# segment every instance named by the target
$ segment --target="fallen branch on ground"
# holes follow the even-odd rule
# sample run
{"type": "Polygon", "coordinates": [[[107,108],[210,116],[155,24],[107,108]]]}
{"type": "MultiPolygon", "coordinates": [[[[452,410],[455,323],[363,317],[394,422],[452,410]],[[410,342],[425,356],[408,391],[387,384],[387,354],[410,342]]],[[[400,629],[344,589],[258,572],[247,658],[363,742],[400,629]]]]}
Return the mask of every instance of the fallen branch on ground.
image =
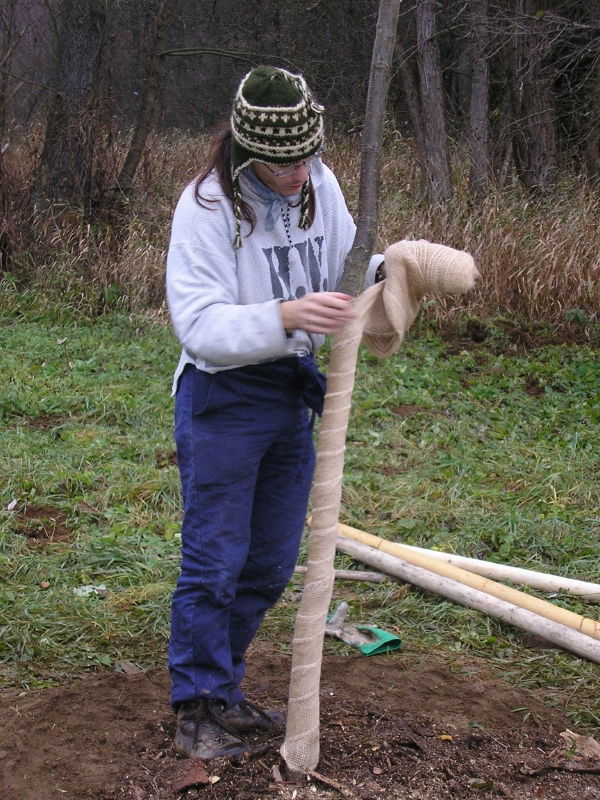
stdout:
{"type": "MultiPolygon", "coordinates": [[[[335,570],[334,575],[335,579],[344,580],[351,580],[355,581],[379,583],[386,580],[390,577],[381,573],[366,571],[344,570],[335,570]]],[[[306,574],[308,568],[304,566],[296,566],[293,573],[302,574],[306,574]]]]}

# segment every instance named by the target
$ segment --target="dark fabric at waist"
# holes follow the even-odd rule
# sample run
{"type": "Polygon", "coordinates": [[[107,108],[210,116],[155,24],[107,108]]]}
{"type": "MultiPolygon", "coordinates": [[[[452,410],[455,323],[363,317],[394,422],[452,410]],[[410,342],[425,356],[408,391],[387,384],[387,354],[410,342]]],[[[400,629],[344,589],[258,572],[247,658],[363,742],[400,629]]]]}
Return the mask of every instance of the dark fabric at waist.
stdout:
{"type": "Polygon", "coordinates": [[[243,381],[245,377],[252,382],[258,381],[265,384],[272,383],[279,387],[283,385],[300,393],[305,404],[312,410],[321,415],[323,411],[324,399],[326,392],[326,377],[318,368],[313,354],[307,356],[297,357],[288,357],[262,363],[235,368],[232,372],[243,381]]]}

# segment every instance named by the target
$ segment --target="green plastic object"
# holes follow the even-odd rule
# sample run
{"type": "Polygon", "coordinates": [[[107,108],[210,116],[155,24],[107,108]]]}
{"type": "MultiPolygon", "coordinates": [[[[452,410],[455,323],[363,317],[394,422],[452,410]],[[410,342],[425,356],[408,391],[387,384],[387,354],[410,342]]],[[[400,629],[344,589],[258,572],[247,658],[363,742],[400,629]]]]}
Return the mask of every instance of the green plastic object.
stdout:
{"type": "Polygon", "coordinates": [[[378,640],[371,643],[360,644],[359,648],[362,654],[366,656],[371,656],[393,651],[401,647],[402,642],[399,637],[391,633],[375,627],[370,626],[358,625],[357,629],[361,631],[366,631],[372,634],[378,640]]]}
{"type": "Polygon", "coordinates": [[[349,608],[346,602],[342,601],[325,625],[325,634],[332,636],[359,649],[363,655],[370,656],[384,653],[398,649],[401,645],[401,639],[396,635],[373,626],[365,625],[353,625],[345,621],[349,608]]]}

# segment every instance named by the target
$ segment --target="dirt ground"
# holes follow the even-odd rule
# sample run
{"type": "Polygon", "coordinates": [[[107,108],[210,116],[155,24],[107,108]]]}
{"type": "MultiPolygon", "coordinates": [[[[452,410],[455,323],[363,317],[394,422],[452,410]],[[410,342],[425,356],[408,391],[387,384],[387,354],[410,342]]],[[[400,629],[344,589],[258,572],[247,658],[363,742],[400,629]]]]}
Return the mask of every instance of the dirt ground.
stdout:
{"type": "MultiPolygon", "coordinates": [[[[14,692],[0,694],[0,800],[84,800],[170,800],[200,798],[215,800],[298,800],[328,798],[443,800],[447,798],[540,798],[570,800],[600,798],[600,763],[578,756],[560,734],[569,727],[564,718],[533,695],[486,675],[484,664],[471,661],[451,666],[433,656],[420,662],[399,652],[381,656],[326,657],[321,680],[321,758],[316,773],[295,783],[287,780],[279,749],[282,739],[252,742],[256,753],[238,761],[195,762],[179,758],[171,746],[175,720],[168,703],[169,676],[162,668],[131,674],[109,671],[97,673],[76,684],[21,694],[14,692]]],[[[291,658],[258,641],[251,650],[245,687],[248,697],[264,707],[285,710],[291,658]]]]}

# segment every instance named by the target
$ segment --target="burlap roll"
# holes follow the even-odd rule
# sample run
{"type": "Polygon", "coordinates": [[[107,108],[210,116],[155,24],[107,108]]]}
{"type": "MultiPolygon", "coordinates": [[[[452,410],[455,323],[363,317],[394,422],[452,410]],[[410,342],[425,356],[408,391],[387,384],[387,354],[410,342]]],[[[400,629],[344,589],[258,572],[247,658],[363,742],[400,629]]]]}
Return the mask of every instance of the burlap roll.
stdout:
{"type": "Polygon", "coordinates": [[[353,302],[357,317],[334,338],[329,366],[328,387],[320,433],[312,499],[313,507],[305,585],[297,616],[294,635],[286,736],[281,752],[289,768],[295,771],[314,770],[319,760],[319,688],[324,630],[334,582],[334,559],[339,518],[345,443],[359,344],[361,340],[378,356],[388,356],[396,351],[417,314],[421,300],[427,293],[460,294],[472,288],[478,273],[472,257],[467,253],[422,240],[397,242],[385,251],[386,280],[370,288],[353,302]]]}

